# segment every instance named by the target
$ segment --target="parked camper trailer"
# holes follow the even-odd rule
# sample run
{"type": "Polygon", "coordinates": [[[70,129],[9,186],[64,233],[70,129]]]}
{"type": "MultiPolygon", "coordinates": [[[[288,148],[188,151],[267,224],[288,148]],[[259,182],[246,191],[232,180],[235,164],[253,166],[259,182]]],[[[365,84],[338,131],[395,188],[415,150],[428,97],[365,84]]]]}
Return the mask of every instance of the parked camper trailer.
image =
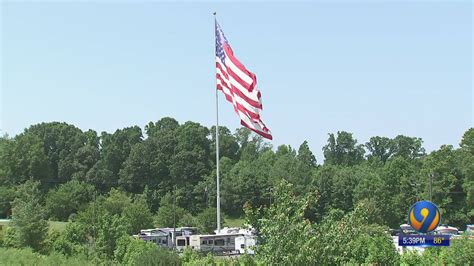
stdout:
{"type": "Polygon", "coordinates": [[[222,253],[236,253],[235,246],[235,242],[236,238],[244,235],[240,234],[220,234],[218,235],[194,235],[190,236],[190,247],[195,250],[203,252],[222,253]]]}
{"type": "Polygon", "coordinates": [[[254,249],[256,245],[256,237],[252,235],[243,235],[235,238],[235,250],[240,254],[249,254],[253,255],[255,253],[254,249]]]}
{"type": "Polygon", "coordinates": [[[180,252],[183,251],[184,251],[184,249],[190,246],[190,239],[191,235],[185,235],[183,236],[177,236],[176,239],[176,250],[180,252]]]}
{"type": "Polygon", "coordinates": [[[145,230],[141,230],[139,235],[137,235],[137,237],[145,241],[153,242],[154,243],[163,247],[168,247],[170,243],[169,234],[158,229],[143,229],[145,230]]]}
{"type": "MultiPolygon", "coordinates": [[[[187,240],[189,246],[189,236],[197,232],[196,228],[190,227],[181,227],[176,229],[172,228],[162,228],[148,229],[144,229],[140,231],[140,235],[137,236],[144,241],[149,241],[157,244],[163,247],[174,248],[175,238],[178,245],[177,240],[181,237],[187,240]]],[[[183,242],[181,240],[180,244],[183,242]]]]}

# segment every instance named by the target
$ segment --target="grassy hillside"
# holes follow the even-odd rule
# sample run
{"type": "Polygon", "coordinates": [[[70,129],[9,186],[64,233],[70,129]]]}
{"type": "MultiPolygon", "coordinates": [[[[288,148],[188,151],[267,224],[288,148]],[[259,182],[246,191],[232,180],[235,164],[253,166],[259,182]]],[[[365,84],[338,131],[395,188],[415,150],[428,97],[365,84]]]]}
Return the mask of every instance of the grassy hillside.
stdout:
{"type": "MultiPolygon", "coordinates": [[[[65,229],[65,227],[68,222],[54,221],[48,221],[50,230],[55,230],[61,232],[65,229]]],[[[4,219],[0,220],[0,227],[2,227],[4,228],[8,226],[10,222],[10,220],[2,220],[4,219]]]]}

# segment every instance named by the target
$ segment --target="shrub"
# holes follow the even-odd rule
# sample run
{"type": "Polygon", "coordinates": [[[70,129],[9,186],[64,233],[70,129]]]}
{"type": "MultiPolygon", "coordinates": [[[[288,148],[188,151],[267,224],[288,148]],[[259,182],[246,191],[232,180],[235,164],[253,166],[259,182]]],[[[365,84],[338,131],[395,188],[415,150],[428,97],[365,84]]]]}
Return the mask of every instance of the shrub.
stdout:
{"type": "Polygon", "coordinates": [[[202,211],[202,212],[198,214],[196,219],[198,223],[198,227],[200,232],[203,233],[213,233],[217,226],[216,216],[217,212],[216,208],[209,208],[202,211]]]}
{"type": "Polygon", "coordinates": [[[135,234],[139,233],[141,229],[144,229],[153,227],[153,218],[152,214],[149,209],[144,197],[138,196],[130,205],[129,207],[123,210],[123,217],[127,228],[126,229],[128,234],[135,234]]]}
{"type": "Polygon", "coordinates": [[[117,248],[114,253],[115,257],[115,261],[124,265],[181,265],[181,261],[177,254],[167,250],[161,248],[153,243],[144,241],[139,239],[135,239],[128,236],[122,236],[117,242],[117,248]]]}
{"type": "Polygon", "coordinates": [[[56,189],[51,189],[48,193],[46,199],[46,209],[48,213],[50,218],[61,221],[65,221],[73,214],[84,208],[87,203],[91,201],[95,192],[95,189],[93,185],[84,183],[76,180],[72,180],[64,184],[62,184],[56,189]]]}
{"type": "Polygon", "coordinates": [[[18,245],[15,229],[15,228],[8,226],[3,229],[2,234],[3,241],[2,246],[7,247],[19,247],[19,243],[18,245]]]}
{"type": "Polygon", "coordinates": [[[400,264],[403,265],[424,265],[424,260],[422,255],[420,254],[415,250],[407,250],[401,255],[400,260],[400,264]]]}
{"type": "Polygon", "coordinates": [[[15,238],[19,246],[30,247],[35,250],[39,250],[41,249],[48,230],[48,225],[45,219],[44,220],[45,213],[39,201],[41,195],[38,188],[39,186],[39,182],[30,180],[18,187],[17,196],[13,203],[13,212],[11,225],[15,230],[15,238]]]}
{"type": "Polygon", "coordinates": [[[30,248],[16,249],[12,248],[10,249],[0,248],[0,265],[29,265],[42,266],[59,265],[78,266],[82,266],[95,265],[91,262],[83,255],[76,255],[73,257],[67,257],[61,254],[53,253],[47,256],[34,253],[30,248]]]}

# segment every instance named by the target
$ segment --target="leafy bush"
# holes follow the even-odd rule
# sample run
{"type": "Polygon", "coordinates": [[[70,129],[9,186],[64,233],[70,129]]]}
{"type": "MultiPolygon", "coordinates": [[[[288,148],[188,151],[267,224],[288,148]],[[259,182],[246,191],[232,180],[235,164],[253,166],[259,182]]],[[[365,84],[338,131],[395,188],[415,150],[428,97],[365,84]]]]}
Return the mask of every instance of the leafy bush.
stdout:
{"type": "Polygon", "coordinates": [[[173,202],[172,195],[168,194],[161,199],[160,203],[160,207],[157,213],[154,218],[154,225],[160,227],[173,227],[175,222],[177,226],[184,217],[188,217],[188,212],[184,209],[178,206],[175,206],[173,202]]]}
{"type": "Polygon", "coordinates": [[[124,210],[130,207],[131,203],[131,199],[130,198],[126,193],[120,190],[113,188],[112,188],[108,194],[107,198],[102,203],[103,207],[110,213],[114,215],[121,215],[124,210]]]}
{"type": "Polygon", "coordinates": [[[18,188],[17,195],[13,203],[13,212],[11,224],[11,227],[15,228],[15,234],[17,245],[24,247],[30,247],[35,250],[39,250],[41,249],[48,230],[48,225],[45,219],[45,213],[43,208],[40,204],[41,195],[39,189],[39,182],[37,181],[28,180],[18,188]]]}
{"type": "Polygon", "coordinates": [[[16,248],[20,247],[17,241],[16,232],[15,228],[13,227],[7,226],[9,227],[5,227],[2,232],[2,246],[7,247],[16,247],[16,248]]]}
{"type": "Polygon", "coordinates": [[[423,265],[425,264],[424,259],[422,255],[417,252],[419,251],[413,250],[407,250],[401,255],[400,260],[400,264],[403,265],[423,265]]]}
{"type": "Polygon", "coordinates": [[[384,227],[368,223],[366,208],[362,205],[357,206],[354,211],[344,215],[341,211],[334,210],[318,224],[313,224],[305,218],[306,211],[310,201],[314,200],[310,195],[306,197],[300,197],[293,194],[293,185],[283,182],[276,188],[275,203],[265,211],[260,224],[261,239],[260,244],[257,248],[257,256],[264,264],[278,264],[278,263],[299,265],[318,264],[328,265],[349,263],[394,264],[398,263],[398,255],[390,237],[384,233],[384,227]]]}
{"type": "Polygon", "coordinates": [[[217,216],[217,209],[215,208],[209,208],[202,211],[202,212],[198,214],[196,220],[197,220],[199,232],[203,233],[213,233],[214,231],[217,227],[216,214],[217,216]]]}
{"type": "Polygon", "coordinates": [[[451,239],[451,247],[444,247],[440,249],[439,256],[439,261],[443,264],[447,264],[466,265],[474,263],[474,240],[469,238],[468,236],[464,236],[459,239],[451,239]]]}
{"type": "Polygon", "coordinates": [[[46,209],[51,219],[62,221],[66,221],[70,215],[76,213],[80,210],[84,208],[87,203],[91,201],[95,192],[95,189],[93,185],[81,182],[76,180],[72,180],[64,184],[62,184],[56,189],[51,189],[48,193],[46,199],[46,209]]]}
{"type": "Polygon", "coordinates": [[[126,229],[128,234],[135,234],[139,233],[141,229],[149,228],[153,228],[153,218],[152,214],[149,209],[145,198],[141,196],[137,196],[133,202],[130,206],[123,210],[123,214],[124,222],[127,228],[126,229]]]}
{"type": "Polygon", "coordinates": [[[10,187],[2,186],[0,186],[0,218],[7,218],[10,214],[11,207],[11,203],[14,199],[14,189],[10,187]]]}
{"type": "Polygon", "coordinates": [[[139,239],[135,239],[128,236],[122,236],[117,242],[117,248],[115,251],[115,261],[125,265],[180,265],[181,261],[176,253],[163,249],[153,243],[144,241],[139,239]]]}
{"type": "Polygon", "coordinates": [[[73,257],[67,257],[61,254],[53,253],[47,256],[34,253],[31,249],[27,248],[19,249],[10,249],[0,248],[0,265],[13,265],[11,266],[20,265],[28,265],[43,266],[58,265],[79,266],[83,266],[94,265],[92,262],[88,261],[86,257],[82,255],[76,255],[73,257]]]}
{"type": "Polygon", "coordinates": [[[126,235],[123,219],[116,215],[112,215],[107,212],[98,217],[96,225],[95,224],[96,230],[95,246],[98,258],[109,260],[113,258],[115,250],[117,246],[117,242],[122,236],[126,235]]]}

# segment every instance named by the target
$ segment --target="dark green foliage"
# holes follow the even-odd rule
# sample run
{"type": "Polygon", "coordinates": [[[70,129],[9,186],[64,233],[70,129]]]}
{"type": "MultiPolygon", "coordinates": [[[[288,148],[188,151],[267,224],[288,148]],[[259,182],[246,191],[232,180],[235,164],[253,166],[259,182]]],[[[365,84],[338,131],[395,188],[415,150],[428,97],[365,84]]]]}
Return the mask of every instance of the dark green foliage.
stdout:
{"type": "MultiPolygon", "coordinates": [[[[234,161],[238,159],[239,145],[238,145],[236,137],[232,135],[230,130],[228,128],[220,126],[219,129],[219,152],[220,158],[225,157],[230,159],[234,161]]],[[[215,158],[216,154],[215,153],[216,149],[215,144],[216,142],[215,137],[216,127],[212,126],[210,129],[211,140],[210,145],[210,154],[211,158],[215,158]]]]}
{"type": "Polygon", "coordinates": [[[305,212],[312,197],[298,197],[292,192],[293,188],[290,184],[283,183],[276,188],[275,204],[265,211],[260,227],[261,243],[257,249],[257,257],[267,264],[274,264],[309,265],[316,264],[329,265],[349,263],[397,264],[398,257],[390,237],[384,233],[384,228],[374,224],[370,224],[367,220],[366,207],[360,204],[355,210],[345,215],[340,211],[333,211],[318,224],[313,224],[305,218],[305,212]]]}
{"type": "Polygon", "coordinates": [[[381,137],[377,136],[375,137],[371,137],[369,141],[365,145],[369,153],[368,158],[369,160],[374,159],[379,160],[384,163],[393,155],[394,151],[394,144],[392,140],[386,137],[381,137]]]}
{"type": "MultiPolygon", "coordinates": [[[[267,236],[261,239],[266,251],[259,255],[265,263],[277,263],[277,259],[291,263],[342,264],[346,263],[391,264],[398,262],[380,225],[395,228],[406,222],[407,210],[416,201],[430,198],[429,181],[432,174],[432,201],[440,207],[443,222],[465,229],[465,224],[474,223],[474,129],[469,129],[463,136],[459,147],[444,146],[426,155],[420,138],[399,135],[394,138],[374,136],[364,146],[358,143],[351,133],[342,131],[329,135],[328,143],[324,148],[324,164],[318,166],[306,140],[296,149],[284,144],[275,149],[261,137],[244,128],[237,129],[233,134],[228,128],[220,127],[220,164],[222,213],[233,218],[241,218],[245,204],[248,221],[267,236]],[[292,246],[277,239],[296,235],[290,241],[292,246]],[[325,247],[313,241],[315,237],[326,240],[325,247]],[[280,188],[282,180],[291,184],[280,188]],[[276,235],[275,239],[268,238],[269,232],[276,235]]],[[[114,258],[118,263],[115,252],[123,236],[137,233],[141,229],[157,226],[197,226],[204,232],[212,232],[215,228],[216,171],[215,166],[215,130],[193,122],[178,123],[175,119],[167,117],[145,127],[145,138],[140,127],[134,126],[99,135],[94,130],[83,131],[72,125],[56,122],[33,125],[14,138],[0,137],[0,217],[5,217],[13,205],[14,222],[2,231],[2,245],[13,247],[29,246],[62,261],[57,252],[67,256],[83,255],[96,262],[104,263],[114,258]],[[47,233],[46,218],[57,220],[71,220],[62,233],[47,233]]],[[[424,259],[433,263],[457,263],[452,254],[444,249],[432,256],[438,261],[424,259]]],[[[144,248],[143,252],[131,252],[147,259],[138,263],[144,264],[153,262],[159,251],[144,248]]],[[[186,263],[224,263],[210,256],[186,263]]],[[[417,261],[416,257],[407,255],[400,262],[417,261]]],[[[141,242],[136,242],[137,251],[142,249],[141,242]]]]}
{"type": "Polygon", "coordinates": [[[466,236],[456,239],[452,239],[450,247],[430,248],[426,249],[422,254],[415,252],[408,252],[404,253],[401,257],[401,264],[404,265],[472,265],[474,258],[474,241],[466,236]]]}
{"type": "Polygon", "coordinates": [[[197,222],[197,225],[200,233],[206,234],[207,233],[214,233],[214,231],[217,227],[216,214],[217,216],[217,209],[215,208],[208,208],[199,213],[196,218],[197,222]]]}
{"type": "Polygon", "coordinates": [[[429,192],[430,174],[432,177],[432,200],[440,209],[443,219],[443,223],[450,224],[456,226],[463,226],[467,223],[473,223],[474,219],[472,215],[472,204],[469,200],[468,194],[472,188],[466,182],[472,181],[474,177],[473,172],[473,164],[465,163],[464,158],[468,158],[469,155],[460,150],[454,150],[452,146],[448,145],[444,145],[438,150],[433,152],[427,156],[423,162],[423,166],[421,172],[421,180],[424,187],[423,198],[429,199],[429,192]]]}
{"type": "Polygon", "coordinates": [[[325,159],[325,163],[330,164],[351,166],[363,162],[365,151],[362,144],[357,144],[357,140],[353,138],[352,134],[344,131],[338,131],[336,138],[333,134],[329,134],[328,144],[323,147],[323,150],[325,159]]]}
{"type": "Polygon", "coordinates": [[[46,209],[48,213],[50,218],[61,221],[66,221],[72,213],[76,213],[80,210],[92,200],[95,192],[95,189],[93,185],[87,184],[76,180],[72,180],[64,184],[59,185],[58,189],[51,189],[48,193],[46,199],[46,209]]]}
{"type": "Polygon", "coordinates": [[[73,177],[83,177],[90,168],[94,165],[98,158],[98,140],[94,131],[84,132],[74,126],[63,123],[53,122],[51,123],[43,123],[32,126],[24,131],[24,136],[30,136],[38,138],[41,142],[43,150],[48,159],[48,163],[52,171],[52,176],[47,178],[46,182],[61,183],[68,181],[73,177]]]}
{"type": "Polygon", "coordinates": [[[136,126],[117,130],[112,135],[103,131],[100,138],[101,140],[100,158],[96,163],[87,173],[85,177],[88,182],[95,184],[98,189],[105,192],[111,188],[117,186],[120,169],[123,169],[123,164],[128,157],[134,145],[142,142],[142,132],[140,128],[136,126]]]}
{"type": "Polygon", "coordinates": [[[2,181],[5,185],[13,186],[22,183],[31,178],[38,181],[47,182],[53,174],[53,171],[47,155],[44,150],[44,144],[40,137],[30,134],[23,133],[15,137],[13,141],[4,142],[1,161],[3,174],[2,181]]]}
{"type": "Polygon", "coordinates": [[[180,207],[175,204],[174,197],[170,192],[164,197],[162,198],[159,210],[158,211],[154,218],[154,225],[158,227],[172,227],[179,224],[182,219],[188,215],[188,212],[184,209],[180,207]]]}
{"type": "Polygon", "coordinates": [[[11,214],[11,208],[12,208],[11,204],[14,199],[15,195],[15,190],[11,187],[4,186],[0,186],[0,218],[6,218],[10,216],[11,214]]]}

